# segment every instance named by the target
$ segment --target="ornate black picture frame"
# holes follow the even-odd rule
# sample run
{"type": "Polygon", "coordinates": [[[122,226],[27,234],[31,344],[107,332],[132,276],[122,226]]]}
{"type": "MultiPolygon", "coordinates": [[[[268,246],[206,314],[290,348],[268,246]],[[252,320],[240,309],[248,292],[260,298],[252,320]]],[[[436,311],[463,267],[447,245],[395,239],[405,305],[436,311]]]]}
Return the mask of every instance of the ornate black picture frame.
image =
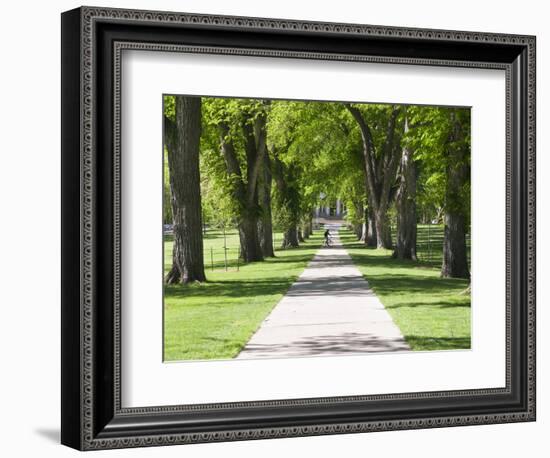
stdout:
{"type": "Polygon", "coordinates": [[[83,450],[407,429],[527,421],[535,421],[535,37],[527,36],[267,19],[82,7],[62,14],[62,444],[83,450]],[[506,388],[361,396],[134,408],[122,408],[120,398],[120,236],[120,53],[124,49],[296,58],[501,69],[506,71],[507,164],[506,263],[506,388]]]}

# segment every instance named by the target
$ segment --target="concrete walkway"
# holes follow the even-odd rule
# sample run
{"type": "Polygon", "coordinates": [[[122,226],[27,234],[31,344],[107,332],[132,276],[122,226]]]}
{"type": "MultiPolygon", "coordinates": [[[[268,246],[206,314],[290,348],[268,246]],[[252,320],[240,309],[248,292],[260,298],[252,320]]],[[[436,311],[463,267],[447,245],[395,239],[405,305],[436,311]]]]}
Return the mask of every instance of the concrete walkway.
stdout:
{"type": "Polygon", "coordinates": [[[333,247],[320,249],[302,274],[268,316],[240,353],[236,358],[275,358],[328,355],[345,355],[372,352],[403,351],[410,350],[399,330],[378,298],[369,287],[368,283],[353,263],[346,250],[342,248],[338,236],[333,235],[333,247]]]}

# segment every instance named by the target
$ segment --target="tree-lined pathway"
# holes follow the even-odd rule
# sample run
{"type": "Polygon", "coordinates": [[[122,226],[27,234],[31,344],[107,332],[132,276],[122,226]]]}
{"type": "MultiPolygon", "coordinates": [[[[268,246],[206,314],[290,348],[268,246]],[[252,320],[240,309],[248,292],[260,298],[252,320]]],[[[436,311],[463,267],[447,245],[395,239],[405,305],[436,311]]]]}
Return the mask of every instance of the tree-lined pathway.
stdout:
{"type": "Polygon", "coordinates": [[[320,249],[308,266],[279,303],[275,307],[236,358],[294,357],[302,356],[355,354],[369,352],[394,351],[405,351],[410,349],[391,317],[352,261],[346,250],[342,248],[338,235],[333,235],[331,247],[320,249]]]}

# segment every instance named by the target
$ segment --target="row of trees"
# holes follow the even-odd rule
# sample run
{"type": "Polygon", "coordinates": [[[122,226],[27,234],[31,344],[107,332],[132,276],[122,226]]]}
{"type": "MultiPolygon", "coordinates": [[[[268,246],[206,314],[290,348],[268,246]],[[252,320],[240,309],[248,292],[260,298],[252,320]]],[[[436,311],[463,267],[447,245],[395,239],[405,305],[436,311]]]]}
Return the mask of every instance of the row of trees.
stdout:
{"type": "Polygon", "coordinates": [[[174,224],[173,266],[166,279],[169,283],[205,281],[202,246],[202,218],[225,225],[233,222],[238,228],[243,262],[259,261],[274,256],[272,235],[274,224],[284,230],[283,247],[295,247],[312,233],[312,215],[321,195],[338,197],[346,203],[348,220],[366,246],[393,249],[393,257],[416,260],[416,228],[418,219],[444,218],[444,234],[442,276],[469,278],[466,239],[470,214],[470,113],[468,109],[393,105],[282,101],[166,96],[165,101],[164,133],[170,193],[165,214],[174,224]],[[397,234],[393,242],[388,217],[390,209],[396,212],[397,234]]]}

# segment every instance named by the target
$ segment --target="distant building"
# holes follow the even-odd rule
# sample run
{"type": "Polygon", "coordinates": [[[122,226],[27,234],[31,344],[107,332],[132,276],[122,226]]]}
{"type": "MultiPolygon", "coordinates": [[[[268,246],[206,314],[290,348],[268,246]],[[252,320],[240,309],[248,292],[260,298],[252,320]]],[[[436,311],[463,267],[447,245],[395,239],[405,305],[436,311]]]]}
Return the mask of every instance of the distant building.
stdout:
{"type": "Polygon", "coordinates": [[[341,218],[345,213],[345,206],[339,198],[333,199],[328,198],[326,194],[320,193],[319,197],[320,205],[316,206],[315,211],[315,217],[336,217],[341,218]]]}

